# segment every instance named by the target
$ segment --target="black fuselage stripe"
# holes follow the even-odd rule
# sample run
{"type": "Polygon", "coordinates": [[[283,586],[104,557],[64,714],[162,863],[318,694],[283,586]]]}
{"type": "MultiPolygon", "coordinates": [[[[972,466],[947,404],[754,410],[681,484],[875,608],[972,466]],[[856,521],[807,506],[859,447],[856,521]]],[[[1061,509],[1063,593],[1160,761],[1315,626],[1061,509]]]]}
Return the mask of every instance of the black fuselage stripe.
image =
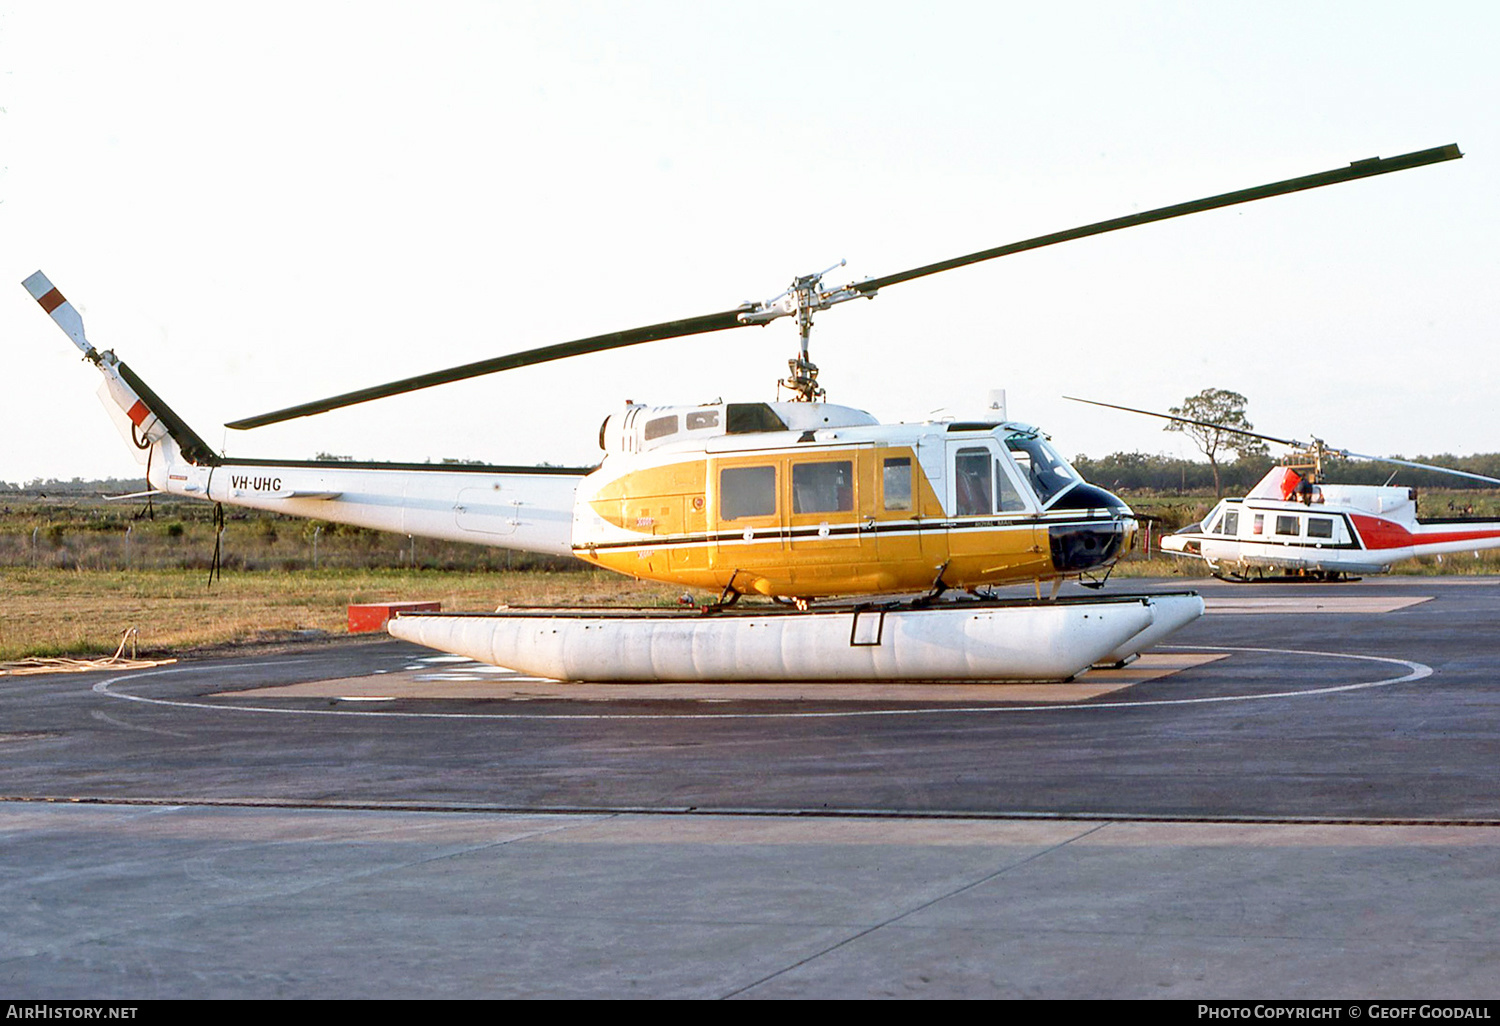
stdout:
{"type": "MultiPolygon", "coordinates": [[[[929,534],[940,532],[984,530],[988,531],[1047,526],[1090,526],[1110,528],[1118,526],[1118,521],[1081,519],[1067,520],[1041,520],[1030,518],[1018,521],[938,522],[915,524],[909,522],[871,527],[862,525],[828,525],[828,533],[824,535],[820,526],[789,528],[754,528],[748,544],[839,537],[882,535],[889,537],[929,534]]],[[[674,547],[715,543],[747,543],[743,530],[687,535],[662,535],[610,542],[574,544],[574,551],[587,551],[674,547]]]]}

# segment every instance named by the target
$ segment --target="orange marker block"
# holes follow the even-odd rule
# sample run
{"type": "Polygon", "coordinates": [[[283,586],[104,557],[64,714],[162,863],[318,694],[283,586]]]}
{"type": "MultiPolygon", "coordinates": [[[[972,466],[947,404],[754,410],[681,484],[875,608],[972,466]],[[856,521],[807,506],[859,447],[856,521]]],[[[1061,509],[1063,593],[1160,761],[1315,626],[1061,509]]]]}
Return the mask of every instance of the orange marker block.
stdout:
{"type": "Polygon", "coordinates": [[[440,602],[430,601],[407,601],[399,602],[352,604],[348,605],[348,633],[370,632],[383,630],[391,617],[399,612],[428,611],[440,611],[441,607],[440,602]]]}

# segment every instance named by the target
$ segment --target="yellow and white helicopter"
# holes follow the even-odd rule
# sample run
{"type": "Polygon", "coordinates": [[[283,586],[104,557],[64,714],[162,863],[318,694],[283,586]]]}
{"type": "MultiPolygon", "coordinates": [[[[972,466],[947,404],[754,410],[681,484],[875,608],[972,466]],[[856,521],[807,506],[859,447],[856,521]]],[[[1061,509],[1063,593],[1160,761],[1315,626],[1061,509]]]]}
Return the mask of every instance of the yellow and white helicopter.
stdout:
{"type": "Polygon", "coordinates": [[[599,433],[603,462],[591,469],[234,459],[218,456],[122,360],[88,343],[79,314],[39,270],[24,285],[106,379],[101,395],[145,466],[150,487],[162,492],[420,536],[563,554],[633,576],[717,591],[722,597],[693,622],[665,614],[536,614],[402,618],[391,622],[392,633],[492,662],[553,677],[601,679],[1062,679],[1101,661],[1124,660],[1202,613],[1198,596],[1123,596],[1056,601],[1056,584],[1068,577],[1106,572],[1132,542],[1136,520],[1124,501],[1084,481],[1036,427],[1004,420],[883,425],[867,412],[827,403],[808,350],[813,314],[915,278],[1090,235],[1462,157],[1454,144],[1137,213],[833,288],[823,287],[824,272],[797,277],[785,292],[765,302],[502,356],[231,422],[229,428],[247,429],[476,376],[648,342],[797,319],[801,345],[783,381],[794,401],[668,406],[631,405],[607,417],[599,433]],[[951,604],[934,601],[942,592],[1035,581],[1038,599],[951,604]],[[796,607],[791,615],[727,610],[742,593],[768,596],[796,607]],[[829,598],[863,601],[830,619],[829,598]],[[915,604],[875,599],[900,593],[921,593],[915,604]],[[1041,582],[1053,582],[1052,601],[1041,601],[1041,582]]]}
{"type": "Polygon", "coordinates": [[[1324,480],[1324,462],[1331,458],[1365,460],[1421,469],[1500,485],[1500,479],[1425,463],[1334,449],[1315,436],[1311,442],[1280,438],[1238,428],[1085,399],[1068,399],[1272,442],[1292,449],[1292,456],[1272,469],[1244,497],[1223,499],[1202,519],[1160,539],[1163,552],[1203,560],[1217,578],[1239,582],[1288,580],[1337,581],[1354,575],[1386,573],[1397,561],[1500,547],[1500,521],[1471,517],[1418,518],[1416,490],[1407,487],[1337,484],[1324,480]]]}

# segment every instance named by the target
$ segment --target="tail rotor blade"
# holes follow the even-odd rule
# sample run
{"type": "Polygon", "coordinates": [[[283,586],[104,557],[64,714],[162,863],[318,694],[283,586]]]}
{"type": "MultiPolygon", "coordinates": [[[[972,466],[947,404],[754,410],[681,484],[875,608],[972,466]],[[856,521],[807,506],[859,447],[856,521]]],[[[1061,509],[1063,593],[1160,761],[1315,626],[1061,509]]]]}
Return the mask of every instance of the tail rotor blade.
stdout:
{"type": "Polygon", "coordinates": [[[87,358],[96,359],[96,348],[87,340],[81,316],[73,306],[51,282],[42,271],[38,270],[23,281],[24,286],[30,294],[68,336],[87,358]]]}

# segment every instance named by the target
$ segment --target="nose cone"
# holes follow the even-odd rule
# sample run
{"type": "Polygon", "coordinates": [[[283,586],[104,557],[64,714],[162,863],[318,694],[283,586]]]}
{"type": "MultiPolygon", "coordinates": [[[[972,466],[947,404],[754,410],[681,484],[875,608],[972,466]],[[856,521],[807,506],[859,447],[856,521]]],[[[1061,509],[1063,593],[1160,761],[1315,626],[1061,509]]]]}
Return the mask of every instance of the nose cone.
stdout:
{"type": "Polygon", "coordinates": [[[1196,522],[1167,535],[1161,536],[1159,544],[1162,551],[1180,554],[1195,555],[1201,554],[1201,539],[1203,531],[1202,522],[1196,522]]]}
{"type": "Polygon", "coordinates": [[[1115,495],[1095,485],[1081,482],[1064,493],[1049,509],[1054,511],[1068,509],[1108,510],[1118,516],[1128,517],[1133,514],[1127,504],[1115,495]]]}
{"type": "Polygon", "coordinates": [[[1130,547],[1137,525],[1130,508],[1118,497],[1092,484],[1080,483],[1067,490],[1049,509],[1049,513],[1064,510],[1088,511],[1088,522],[1049,527],[1049,538],[1054,569],[1064,573],[1077,573],[1105,567],[1116,561],[1130,547]]]}

